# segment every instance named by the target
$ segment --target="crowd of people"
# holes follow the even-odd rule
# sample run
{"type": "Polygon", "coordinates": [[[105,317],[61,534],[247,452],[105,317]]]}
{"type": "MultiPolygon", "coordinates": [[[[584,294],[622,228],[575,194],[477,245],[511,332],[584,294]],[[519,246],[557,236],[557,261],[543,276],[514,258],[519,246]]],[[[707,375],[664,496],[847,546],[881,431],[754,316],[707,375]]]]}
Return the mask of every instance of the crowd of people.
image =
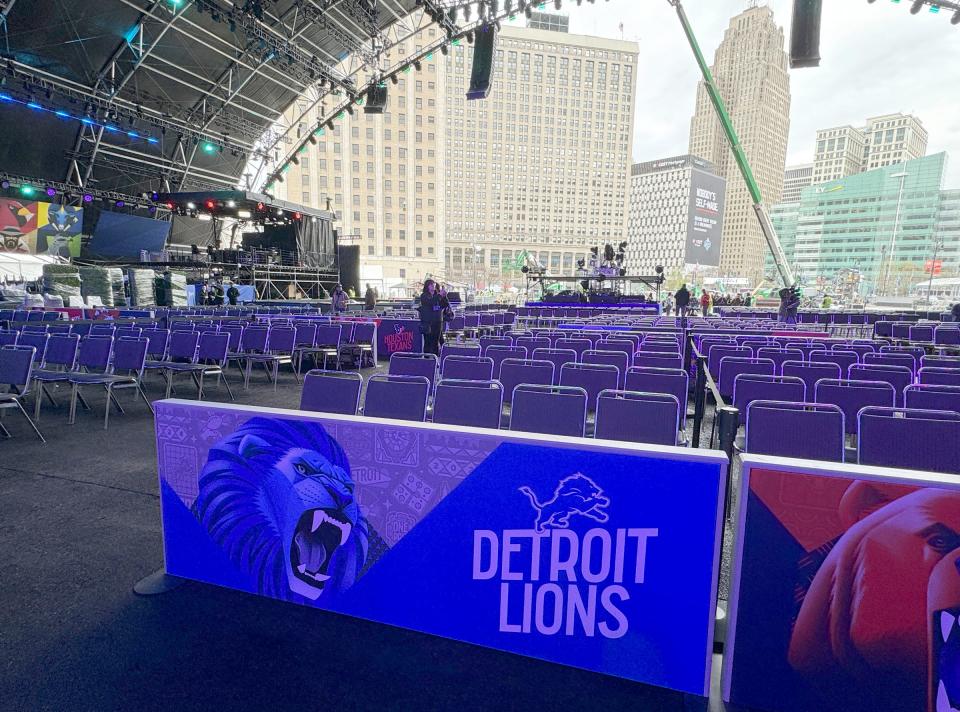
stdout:
{"type": "Polygon", "coordinates": [[[698,307],[702,316],[707,316],[714,313],[714,308],[723,306],[748,307],[753,306],[753,297],[748,292],[746,295],[721,293],[712,293],[707,290],[702,290],[698,296],[687,288],[687,284],[683,284],[674,295],[667,294],[661,303],[662,312],[667,316],[675,312],[679,316],[687,316],[691,314],[691,303],[694,310],[698,307]]]}

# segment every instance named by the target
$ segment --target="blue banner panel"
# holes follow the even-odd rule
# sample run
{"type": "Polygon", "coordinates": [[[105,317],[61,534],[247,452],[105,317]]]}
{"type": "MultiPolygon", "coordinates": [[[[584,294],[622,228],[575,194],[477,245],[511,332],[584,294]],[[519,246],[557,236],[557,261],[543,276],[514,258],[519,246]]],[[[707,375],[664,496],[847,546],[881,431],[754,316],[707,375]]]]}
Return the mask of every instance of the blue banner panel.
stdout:
{"type": "Polygon", "coordinates": [[[139,257],[141,251],[156,252],[163,250],[171,226],[171,222],[122,213],[102,211],[89,245],[89,251],[94,255],[102,257],[139,257]]]}
{"type": "Polygon", "coordinates": [[[586,440],[173,400],[155,404],[166,569],[171,574],[699,695],[708,693],[726,467],[723,455],[586,440]]]}
{"type": "Polygon", "coordinates": [[[739,705],[778,712],[909,712],[950,712],[960,709],[960,482],[955,476],[826,463],[812,463],[761,456],[744,457],[723,684],[725,699],[739,705]]]}

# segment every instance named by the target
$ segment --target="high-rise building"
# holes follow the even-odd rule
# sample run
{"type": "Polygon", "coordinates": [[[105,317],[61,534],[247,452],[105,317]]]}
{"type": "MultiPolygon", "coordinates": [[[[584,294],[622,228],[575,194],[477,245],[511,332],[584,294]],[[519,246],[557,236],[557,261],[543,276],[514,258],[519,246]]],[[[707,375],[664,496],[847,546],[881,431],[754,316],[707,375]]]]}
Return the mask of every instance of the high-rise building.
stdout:
{"type": "MultiPolygon", "coordinates": [[[[694,156],[684,155],[636,164],[631,169],[628,233],[625,265],[629,275],[652,275],[657,266],[663,266],[667,274],[685,271],[688,265],[694,265],[695,256],[688,259],[687,245],[697,234],[696,192],[700,188],[719,193],[715,219],[722,222],[724,179],[718,177],[712,164],[694,156]]],[[[709,256],[710,248],[718,249],[721,245],[715,244],[703,251],[709,256]]]]}
{"type": "Polygon", "coordinates": [[[947,154],[939,153],[899,164],[883,167],[834,181],[804,188],[800,205],[779,205],[774,212],[774,224],[784,232],[782,242],[790,264],[794,265],[799,278],[808,285],[822,279],[829,281],[840,272],[851,268],[861,270],[865,293],[903,294],[923,277],[925,261],[931,259],[938,237],[945,241],[939,252],[945,274],[953,274],[960,266],[960,242],[956,238],[960,222],[957,218],[957,191],[942,190],[947,154]],[[789,239],[791,214],[795,210],[795,240],[789,239]]]}
{"type": "MultiPolygon", "coordinates": [[[[276,190],[289,200],[323,208],[330,197],[341,235],[360,243],[361,267],[381,267],[385,281],[413,283],[431,275],[466,283],[523,283],[518,260],[525,252],[537,256],[553,275],[574,275],[576,261],[587,256],[590,246],[626,240],[627,200],[638,48],[636,43],[567,34],[562,23],[541,18],[538,29],[504,26],[497,39],[492,88],[487,100],[467,101],[474,45],[464,42],[421,62],[421,70],[400,72],[397,84],[388,82],[388,106],[382,115],[364,114],[362,107],[337,119],[333,130],[326,129],[286,174],[276,190]]],[[[388,66],[420,49],[414,38],[387,53],[388,66]]],[[[310,131],[334,104],[333,100],[306,115],[299,131],[310,131]]],[[[422,41],[436,39],[438,30],[431,26],[422,41]]]]}
{"type": "MultiPolygon", "coordinates": [[[[712,71],[758,184],[765,204],[771,207],[781,200],[790,118],[790,86],[783,30],[777,24],[769,6],[750,8],[733,18],[715,55],[712,71]]],[[[722,242],[720,271],[723,276],[746,277],[756,282],[761,278],[767,248],[747,187],[740,174],[703,82],[698,89],[695,113],[691,122],[689,153],[704,158],[716,166],[718,174],[727,179],[727,203],[722,242]]]]}
{"type": "Polygon", "coordinates": [[[447,277],[455,281],[482,284],[524,283],[518,270],[524,253],[534,255],[552,276],[574,276],[577,261],[586,257],[590,247],[627,240],[627,189],[631,152],[638,47],[636,43],[570,34],[559,31],[505,26],[498,36],[491,95],[483,101],[468,101],[465,97],[471,74],[472,45],[455,46],[443,62],[443,121],[445,177],[445,260],[447,277]]]}
{"type": "Polygon", "coordinates": [[[864,158],[864,170],[902,163],[925,156],[928,142],[928,133],[919,119],[911,115],[906,115],[897,113],[867,119],[866,126],[863,130],[866,143],[864,158]]]}
{"type": "Polygon", "coordinates": [[[781,203],[796,203],[800,201],[801,193],[802,189],[812,184],[814,168],[813,164],[802,165],[787,167],[785,171],[781,203]]]}
{"type": "Polygon", "coordinates": [[[864,171],[864,163],[866,139],[862,130],[851,126],[841,126],[817,131],[815,159],[813,170],[813,183],[820,183],[835,180],[864,171]]]}

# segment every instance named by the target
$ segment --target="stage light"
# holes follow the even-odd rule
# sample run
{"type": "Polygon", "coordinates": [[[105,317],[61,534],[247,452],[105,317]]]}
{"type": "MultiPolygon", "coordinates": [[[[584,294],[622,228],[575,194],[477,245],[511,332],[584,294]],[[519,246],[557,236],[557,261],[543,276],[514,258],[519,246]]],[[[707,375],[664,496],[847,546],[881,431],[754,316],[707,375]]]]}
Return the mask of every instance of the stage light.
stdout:
{"type": "Polygon", "coordinates": [[[159,143],[159,139],[151,136],[146,139],[148,143],[153,144],[157,144],[159,143]]]}
{"type": "Polygon", "coordinates": [[[57,193],[56,189],[52,187],[48,187],[45,192],[48,197],[55,197],[57,193]]]}
{"type": "Polygon", "coordinates": [[[125,202],[122,200],[117,200],[114,205],[118,208],[122,208],[125,206],[125,202]]]}
{"type": "Polygon", "coordinates": [[[148,212],[151,216],[152,215],[156,213],[156,206],[152,205],[148,207],[148,212]]]}
{"type": "Polygon", "coordinates": [[[136,138],[140,138],[140,134],[138,132],[134,131],[127,131],[126,133],[128,137],[136,139],[136,138]]]}
{"type": "Polygon", "coordinates": [[[276,208],[275,214],[278,216],[283,216],[283,210],[278,208],[277,210],[276,208]]]}
{"type": "Polygon", "coordinates": [[[950,23],[954,25],[956,25],[960,24],[960,10],[958,10],[951,18],[950,23]]]}
{"type": "Polygon", "coordinates": [[[20,194],[26,197],[32,197],[35,193],[35,188],[28,184],[24,184],[20,186],[20,194]]]}
{"type": "Polygon", "coordinates": [[[91,203],[93,200],[93,196],[88,193],[84,193],[82,197],[82,201],[85,203],[91,203]]]}
{"type": "Polygon", "coordinates": [[[201,147],[201,148],[204,153],[211,154],[215,153],[217,149],[217,146],[211,142],[204,142],[201,147]]]}
{"type": "Polygon", "coordinates": [[[233,200],[228,200],[226,203],[226,207],[231,209],[236,207],[236,202],[233,200]]]}
{"type": "Polygon", "coordinates": [[[71,118],[70,115],[67,111],[63,110],[58,110],[54,112],[56,116],[67,119],[71,118]]]}
{"type": "Polygon", "coordinates": [[[924,0],[916,0],[913,4],[910,9],[910,14],[918,14],[923,7],[924,3],[924,0]]]}
{"type": "Polygon", "coordinates": [[[258,202],[257,205],[257,211],[261,211],[265,210],[266,205],[262,202],[258,202]]]}
{"type": "Polygon", "coordinates": [[[188,210],[192,210],[196,209],[196,207],[195,203],[191,202],[188,202],[186,206],[188,210]]]}
{"type": "Polygon", "coordinates": [[[0,181],[0,186],[3,190],[7,190],[9,189],[11,184],[9,180],[3,179],[5,180],[0,181]]]}
{"type": "Polygon", "coordinates": [[[118,132],[120,130],[118,127],[111,125],[106,125],[105,124],[104,129],[109,132],[114,133],[118,132]]]}
{"type": "Polygon", "coordinates": [[[43,107],[39,104],[33,101],[30,101],[26,104],[28,108],[30,108],[34,110],[43,110],[43,107]]]}
{"type": "Polygon", "coordinates": [[[201,214],[196,215],[197,219],[201,221],[211,221],[213,217],[209,214],[205,213],[201,213],[201,214]]]}
{"type": "Polygon", "coordinates": [[[172,201],[168,201],[166,204],[167,209],[171,211],[175,210],[176,205],[172,201]]]}
{"type": "Polygon", "coordinates": [[[413,63],[414,69],[419,72],[422,68],[422,64],[419,60],[415,60],[413,63]]]}
{"type": "Polygon", "coordinates": [[[250,211],[244,210],[239,210],[237,214],[239,218],[244,219],[248,219],[252,217],[252,215],[250,211]]]}
{"type": "Polygon", "coordinates": [[[301,213],[299,212],[294,212],[293,217],[294,220],[300,220],[302,217],[301,213]]]}
{"type": "Polygon", "coordinates": [[[655,273],[658,275],[662,275],[664,271],[664,267],[661,265],[657,265],[655,268],[655,273]]]}
{"type": "Polygon", "coordinates": [[[10,94],[4,93],[0,93],[0,101],[8,102],[13,100],[13,98],[10,94]]]}

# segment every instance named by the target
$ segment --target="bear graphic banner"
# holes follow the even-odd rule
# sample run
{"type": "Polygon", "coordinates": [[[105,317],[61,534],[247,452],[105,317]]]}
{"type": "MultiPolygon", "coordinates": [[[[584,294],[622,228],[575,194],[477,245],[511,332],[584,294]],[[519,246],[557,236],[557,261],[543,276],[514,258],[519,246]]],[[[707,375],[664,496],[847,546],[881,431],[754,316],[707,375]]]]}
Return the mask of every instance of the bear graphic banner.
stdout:
{"type": "Polygon", "coordinates": [[[960,711],[960,483],[955,476],[831,463],[812,463],[761,456],[745,456],[741,481],[729,625],[723,677],[724,698],[738,705],[777,712],[875,712],[879,710],[945,712],[960,711]]]}
{"type": "Polygon", "coordinates": [[[722,454],[599,441],[238,406],[169,400],[156,404],[156,426],[166,571],[170,574],[699,695],[708,692],[727,459],[722,454]]]}

